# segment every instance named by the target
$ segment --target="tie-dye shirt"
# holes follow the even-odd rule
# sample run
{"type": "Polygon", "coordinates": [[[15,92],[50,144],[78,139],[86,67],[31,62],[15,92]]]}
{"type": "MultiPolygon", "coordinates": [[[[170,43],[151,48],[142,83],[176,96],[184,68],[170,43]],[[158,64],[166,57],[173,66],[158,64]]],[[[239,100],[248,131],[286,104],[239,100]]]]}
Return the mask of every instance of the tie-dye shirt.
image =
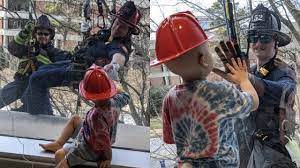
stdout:
{"type": "Polygon", "coordinates": [[[119,114],[121,108],[128,104],[129,100],[129,95],[125,93],[119,93],[110,100],[110,106],[105,108],[98,108],[94,107],[90,110],[88,112],[83,123],[83,129],[81,130],[83,135],[84,139],[91,149],[96,153],[100,153],[105,150],[109,149],[114,142],[115,142],[116,136],[117,126],[119,114]]]}
{"type": "Polygon", "coordinates": [[[209,160],[216,161],[217,167],[239,167],[238,141],[234,131],[234,117],[244,118],[249,115],[253,105],[252,95],[240,91],[231,85],[224,83],[216,83],[203,80],[201,81],[196,81],[173,87],[166,96],[163,103],[163,138],[166,143],[172,144],[176,144],[179,162],[188,162],[195,166],[202,162],[201,166],[205,167],[209,167],[209,160]],[[203,162],[203,158],[207,158],[207,162],[203,162]]]}

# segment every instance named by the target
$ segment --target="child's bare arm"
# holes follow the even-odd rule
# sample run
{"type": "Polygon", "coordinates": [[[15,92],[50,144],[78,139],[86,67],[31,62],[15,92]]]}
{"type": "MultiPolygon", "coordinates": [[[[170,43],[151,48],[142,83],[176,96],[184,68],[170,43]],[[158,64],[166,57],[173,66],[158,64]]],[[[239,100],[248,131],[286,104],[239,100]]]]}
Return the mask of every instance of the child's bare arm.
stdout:
{"type": "Polygon", "coordinates": [[[217,74],[221,76],[225,79],[239,86],[240,86],[241,90],[248,93],[252,96],[253,100],[253,104],[252,111],[256,110],[258,107],[259,103],[259,99],[256,91],[253,86],[249,80],[249,75],[247,70],[247,66],[245,60],[243,60],[242,62],[240,58],[237,58],[237,62],[234,58],[231,59],[232,63],[232,67],[231,65],[227,63],[226,65],[230,72],[231,73],[226,73],[218,69],[214,69],[213,71],[217,74]]]}
{"type": "Polygon", "coordinates": [[[244,80],[246,81],[243,81],[240,85],[241,90],[245,92],[247,92],[252,96],[253,100],[253,104],[252,111],[254,111],[258,108],[259,104],[259,99],[256,91],[253,86],[249,80],[244,80]]]}
{"type": "Polygon", "coordinates": [[[258,107],[259,103],[259,99],[256,91],[250,81],[249,78],[246,61],[244,60],[240,61],[242,60],[239,58],[237,58],[237,62],[233,57],[232,60],[231,59],[233,65],[227,64],[226,65],[229,69],[231,73],[229,74],[228,74],[230,79],[236,84],[239,85],[242,91],[247,92],[252,96],[254,102],[253,103],[252,111],[256,110],[258,107]]]}

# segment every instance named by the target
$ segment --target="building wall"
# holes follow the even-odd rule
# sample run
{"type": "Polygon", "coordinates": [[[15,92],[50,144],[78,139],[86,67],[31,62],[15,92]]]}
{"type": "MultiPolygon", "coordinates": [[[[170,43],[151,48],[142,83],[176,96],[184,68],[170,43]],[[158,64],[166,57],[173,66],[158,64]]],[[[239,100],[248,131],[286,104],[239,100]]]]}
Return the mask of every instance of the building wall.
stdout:
{"type": "MultiPolygon", "coordinates": [[[[0,35],[0,46],[3,46],[3,37],[4,36],[0,35]]],[[[3,29],[3,23],[4,25],[3,20],[3,19],[0,19],[0,29],[3,29]]],[[[0,5],[3,6],[4,6],[4,0],[0,0],[0,5]]]]}
{"type": "Polygon", "coordinates": [[[36,2],[36,7],[41,10],[44,11],[46,2],[40,1],[38,2],[36,2]]]}
{"type": "MultiPolygon", "coordinates": [[[[0,46],[3,46],[3,35],[0,35],[0,46]]],[[[0,29],[3,29],[3,19],[0,19],[0,29]]],[[[0,5],[2,5],[2,1],[0,1],[0,5]]]]}
{"type": "MultiPolygon", "coordinates": [[[[166,85],[173,85],[180,84],[181,82],[180,77],[172,73],[168,70],[166,66],[162,65],[157,65],[159,66],[151,67],[150,68],[150,74],[148,78],[149,78],[150,82],[150,86],[154,87],[158,87],[166,85]]],[[[154,59],[155,57],[155,44],[154,46],[155,41],[154,39],[150,39],[150,49],[151,59],[154,59]]]]}
{"type": "Polygon", "coordinates": [[[163,78],[159,77],[160,78],[150,78],[150,85],[154,87],[164,86],[165,85],[164,82],[163,78]]]}
{"type": "MultiPolygon", "coordinates": [[[[20,3],[28,3],[27,1],[17,0],[18,1],[12,0],[7,0],[10,7],[14,12],[18,12],[21,17],[23,18],[22,20],[13,18],[8,14],[6,15],[11,18],[9,18],[9,29],[3,30],[4,25],[3,20],[4,15],[0,15],[0,31],[4,31],[3,32],[2,34],[8,33],[13,35],[14,37],[19,31],[21,26],[22,28],[26,23],[27,22],[29,9],[27,10],[23,7],[27,5],[20,5],[20,3]],[[19,8],[21,8],[21,12],[20,10],[19,8]]],[[[74,39],[72,40],[67,40],[63,43],[60,42],[60,47],[61,45],[63,49],[69,50],[73,50],[78,43],[79,39],[80,41],[82,37],[74,33],[68,33],[68,39],[74,39]],[[72,35],[72,37],[69,36],[72,35]]],[[[46,2],[44,1],[37,1],[36,3],[36,7],[41,10],[44,11],[46,2]]],[[[0,35],[0,46],[3,46],[4,42],[3,40],[4,36],[4,35],[0,35]]],[[[4,5],[4,0],[0,0],[0,5],[4,5]]],[[[37,11],[36,9],[37,15],[37,16],[41,15],[41,14],[38,9],[37,11]]],[[[62,41],[62,37],[61,35],[59,36],[60,40],[57,41],[62,41]]],[[[56,35],[55,39],[58,39],[58,35],[56,35]]],[[[28,4],[27,7],[28,9],[28,4]]]]}
{"type": "Polygon", "coordinates": [[[69,51],[73,51],[78,44],[78,41],[65,41],[64,44],[64,48],[62,48],[69,51]]]}

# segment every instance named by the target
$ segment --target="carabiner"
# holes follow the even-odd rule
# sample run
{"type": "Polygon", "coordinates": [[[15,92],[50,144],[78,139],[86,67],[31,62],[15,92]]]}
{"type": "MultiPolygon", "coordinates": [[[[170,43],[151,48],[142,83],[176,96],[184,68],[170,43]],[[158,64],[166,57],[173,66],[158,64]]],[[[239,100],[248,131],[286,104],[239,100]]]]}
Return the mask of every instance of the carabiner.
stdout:
{"type": "Polygon", "coordinates": [[[99,13],[97,17],[97,27],[101,28],[101,29],[105,28],[105,19],[103,13],[103,4],[102,6],[103,0],[97,0],[98,13],[99,13]],[[100,17],[102,17],[102,26],[100,26],[100,17]]]}
{"type": "Polygon", "coordinates": [[[105,19],[103,15],[98,15],[97,18],[97,27],[101,28],[101,29],[105,28],[105,19]],[[100,17],[102,18],[102,27],[100,21],[101,20],[100,17]]]}

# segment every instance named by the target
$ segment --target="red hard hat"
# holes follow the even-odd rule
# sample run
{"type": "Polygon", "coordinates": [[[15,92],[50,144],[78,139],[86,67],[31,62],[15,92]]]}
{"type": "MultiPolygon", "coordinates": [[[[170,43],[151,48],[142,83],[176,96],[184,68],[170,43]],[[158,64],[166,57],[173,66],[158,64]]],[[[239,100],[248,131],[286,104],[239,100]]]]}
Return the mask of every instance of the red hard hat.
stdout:
{"type": "Polygon", "coordinates": [[[172,15],[164,20],[160,25],[156,33],[156,45],[155,50],[157,59],[151,61],[150,64],[152,66],[158,65],[174,59],[196,47],[202,44],[208,40],[207,36],[199,24],[195,16],[191,12],[187,11],[185,12],[180,12],[172,15]]]}
{"type": "Polygon", "coordinates": [[[90,100],[104,100],[108,99],[112,97],[116,94],[116,87],[112,80],[110,80],[105,71],[100,67],[94,64],[86,71],[84,78],[80,83],[79,88],[80,93],[85,99],[90,100]]]}

